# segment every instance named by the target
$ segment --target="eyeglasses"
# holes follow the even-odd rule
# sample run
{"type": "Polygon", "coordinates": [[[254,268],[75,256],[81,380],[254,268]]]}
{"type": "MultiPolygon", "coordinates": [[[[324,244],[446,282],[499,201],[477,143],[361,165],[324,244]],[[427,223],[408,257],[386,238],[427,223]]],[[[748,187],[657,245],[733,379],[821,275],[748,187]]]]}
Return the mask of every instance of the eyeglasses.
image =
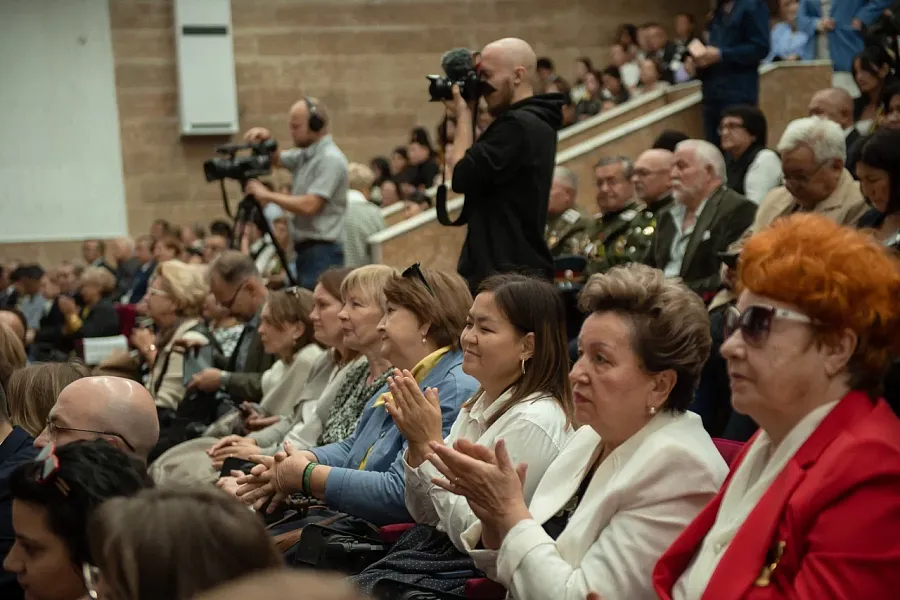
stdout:
{"type": "Polygon", "coordinates": [[[163,290],[155,288],[150,287],[147,291],[149,296],[154,296],[169,297],[170,294],[163,290]]]}
{"type": "Polygon", "coordinates": [[[246,280],[240,284],[231,298],[227,303],[221,303],[221,306],[227,310],[231,311],[232,308],[238,296],[241,292],[246,284],[246,280]]]}
{"type": "Polygon", "coordinates": [[[51,440],[55,440],[59,431],[70,431],[75,432],[90,433],[102,436],[111,436],[121,439],[131,452],[136,452],[135,448],[121,434],[105,431],[101,431],[77,428],[61,426],[53,422],[49,418],[46,422],[46,430],[51,440]]]}
{"type": "Polygon", "coordinates": [[[783,179],[785,183],[791,182],[800,186],[808,184],[825,166],[831,162],[831,160],[826,160],[816,166],[815,170],[810,173],[797,175],[785,173],[783,171],[783,179]]]}
{"type": "Polygon", "coordinates": [[[761,346],[768,337],[774,320],[778,319],[802,323],[814,323],[813,319],[803,314],[793,311],[765,305],[754,305],[749,307],[742,313],[734,306],[729,307],[725,314],[724,339],[729,339],[739,328],[745,341],[754,346],[761,346]]]}
{"type": "Polygon", "coordinates": [[[420,268],[420,263],[415,263],[402,272],[402,278],[416,278],[423,284],[431,296],[435,298],[435,294],[425,278],[420,268]]]}
{"type": "Polygon", "coordinates": [[[98,590],[100,578],[100,569],[97,567],[86,562],[82,564],[82,572],[85,588],[87,589],[88,595],[91,599],[96,600],[99,598],[98,590]]]}

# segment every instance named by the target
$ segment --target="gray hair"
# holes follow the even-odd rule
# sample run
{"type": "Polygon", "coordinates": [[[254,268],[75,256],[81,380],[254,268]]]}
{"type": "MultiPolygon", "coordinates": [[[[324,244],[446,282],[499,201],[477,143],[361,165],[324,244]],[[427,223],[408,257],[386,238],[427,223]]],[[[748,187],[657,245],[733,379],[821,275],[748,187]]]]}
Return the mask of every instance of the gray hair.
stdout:
{"type": "Polygon", "coordinates": [[[821,117],[805,117],[790,122],[784,132],[777,146],[777,151],[782,154],[796,150],[801,145],[808,146],[813,153],[816,162],[821,164],[834,159],[846,160],[846,143],[843,130],[838,124],[821,117]]]}
{"type": "Polygon", "coordinates": [[[704,166],[711,166],[715,174],[723,183],[727,183],[726,163],[723,155],[719,148],[713,144],[704,140],[694,139],[689,139],[678,143],[675,151],[683,149],[692,151],[704,166]]]}
{"type": "Polygon", "coordinates": [[[554,170],[553,179],[562,181],[563,183],[577,192],[578,188],[578,176],[569,168],[562,166],[557,166],[554,170]]]}
{"type": "Polygon", "coordinates": [[[621,164],[623,169],[623,174],[626,179],[630,179],[633,173],[633,167],[634,167],[632,159],[623,155],[616,155],[618,156],[605,157],[601,159],[594,165],[594,169],[617,164],[621,164]]]}
{"type": "Polygon", "coordinates": [[[208,276],[217,275],[228,285],[236,285],[244,282],[250,279],[259,279],[260,275],[255,263],[251,257],[235,250],[226,250],[215,259],[209,267],[208,276]]]}

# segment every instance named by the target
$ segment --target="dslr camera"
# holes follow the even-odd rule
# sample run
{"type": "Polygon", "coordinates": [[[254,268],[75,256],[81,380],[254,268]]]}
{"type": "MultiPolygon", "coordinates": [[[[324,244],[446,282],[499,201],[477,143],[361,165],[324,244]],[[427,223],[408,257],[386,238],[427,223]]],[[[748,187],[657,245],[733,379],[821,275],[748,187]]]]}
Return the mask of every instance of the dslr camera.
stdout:
{"type": "Polygon", "coordinates": [[[277,151],[277,143],[273,138],[259,142],[240,144],[228,144],[217,147],[216,152],[225,156],[206,160],[203,166],[205,177],[208,182],[222,180],[227,178],[242,181],[246,181],[266,175],[271,172],[271,162],[270,153],[277,151]],[[237,155],[244,150],[250,150],[249,154],[237,155]]]}
{"type": "Polygon", "coordinates": [[[475,68],[473,53],[466,49],[454,49],[445,53],[442,58],[441,64],[446,76],[436,75],[425,75],[429,82],[429,94],[431,103],[453,99],[452,85],[458,85],[462,97],[468,102],[475,102],[483,93],[483,84],[475,68]]]}

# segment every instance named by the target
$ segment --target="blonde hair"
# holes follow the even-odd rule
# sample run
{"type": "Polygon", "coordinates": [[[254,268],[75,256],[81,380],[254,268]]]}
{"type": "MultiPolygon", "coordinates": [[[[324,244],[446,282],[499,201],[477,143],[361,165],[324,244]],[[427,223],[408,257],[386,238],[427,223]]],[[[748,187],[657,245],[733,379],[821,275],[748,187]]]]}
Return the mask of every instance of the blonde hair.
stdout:
{"type": "Polygon", "coordinates": [[[314,327],[310,316],[314,306],[314,300],[313,293],[306,289],[294,286],[283,290],[270,292],[266,301],[272,325],[281,330],[290,324],[302,324],[304,328],[304,333],[295,343],[294,352],[298,351],[309,344],[314,342],[314,327]]]}
{"type": "Polygon", "coordinates": [[[0,322],[0,386],[6,392],[11,377],[14,372],[25,367],[27,363],[27,356],[22,342],[12,329],[0,322]]]}
{"type": "Polygon", "coordinates": [[[8,401],[9,417],[12,424],[21,427],[33,437],[38,437],[44,428],[50,412],[62,390],[74,381],[91,375],[90,369],[81,363],[46,363],[31,365],[14,372],[10,378],[8,388],[8,401]]]}
{"type": "Polygon", "coordinates": [[[360,293],[365,301],[380,307],[384,304],[384,289],[388,281],[399,273],[395,268],[384,265],[377,264],[363,266],[351,271],[342,282],[341,289],[342,300],[346,301],[346,297],[352,292],[356,291],[360,293]]]}
{"type": "Polygon", "coordinates": [[[374,173],[371,168],[363,164],[357,163],[350,163],[348,167],[349,183],[349,187],[354,190],[367,191],[371,189],[374,184],[376,178],[374,173]]]}
{"type": "Polygon", "coordinates": [[[115,276],[107,269],[103,267],[87,267],[81,275],[81,284],[96,285],[104,295],[112,292],[115,288],[116,283],[115,276]]]}
{"type": "Polygon", "coordinates": [[[176,311],[180,316],[193,317],[200,315],[209,290],[206,274],[207,268],[202,265],[190,265],[178,260],[169,260],[158,265],[154,273],[154,278],[158,278],[162,287],[176,305],[176,311]]]}

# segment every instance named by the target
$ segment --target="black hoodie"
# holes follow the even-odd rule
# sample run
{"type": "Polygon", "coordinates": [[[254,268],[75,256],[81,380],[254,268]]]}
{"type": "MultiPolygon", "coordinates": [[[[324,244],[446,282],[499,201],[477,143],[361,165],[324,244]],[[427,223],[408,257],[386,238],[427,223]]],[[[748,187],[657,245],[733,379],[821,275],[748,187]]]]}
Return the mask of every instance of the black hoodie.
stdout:
{"type": "Polygon", "coordinates": [[[498,272],[520,272],[548,278],[553,277],[553,259],[544,239],[550,190],[555,164],[557,132],[562,122],[561,110],[567,99],[563,94],[545,94],[531,97],[514,104],[488,127],[455,167],[452,178],[453,190],[465,195],[465,204],[458,225],[468,224],[467,236],[459,259],[458,270],[474,290],[486,277],[498,272]]]}

